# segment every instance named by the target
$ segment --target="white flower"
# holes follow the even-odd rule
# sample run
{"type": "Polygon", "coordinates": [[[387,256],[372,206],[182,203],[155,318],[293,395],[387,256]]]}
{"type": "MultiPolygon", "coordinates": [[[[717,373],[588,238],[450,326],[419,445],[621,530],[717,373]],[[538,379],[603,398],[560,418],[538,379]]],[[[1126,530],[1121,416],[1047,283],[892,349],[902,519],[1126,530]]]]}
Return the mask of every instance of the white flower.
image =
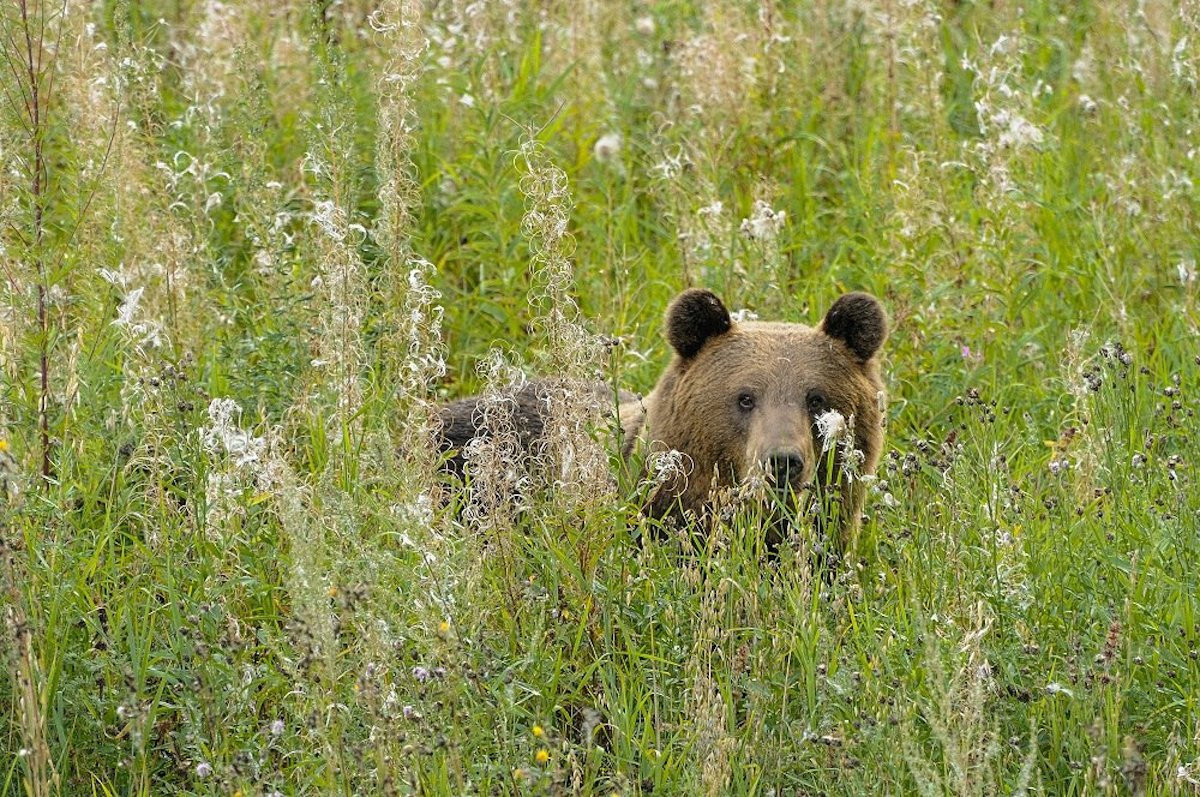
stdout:
{"type": "Polygon", "coordinates": [[[759,319],[758,314],[748,309],[743,308],[731,313],[731,318],[734,322],[739,323],[746,321],[754,321],[759,319]]]}
{"type": "Polygon", "coordinates": [[[832,449],[839,439],[848,430],[845,418],[839,411],[831,409],[816,418],[816,422],[819,435],[822,439],[822,453],[826,453],[832,449]]]}
{"type": "Polygon", "coordinates": [[[99,269],[98,273],[104,280],[117,287],[123,288],[127,287],[129,280],[129,275],[124,271],[123,267],[120,267],[114,271],[103,268],[99,269]]]}
{"type": "Polygon", "coordinates": [[[476,101],[473,96],[468,93],[465,93],[459,97],[459,101],[464,107],[471,108],[475,107],[476,101]]]}
{"type": "Polygon", "coordinates": [[[1195,268],[1195,261],[1191,260],[1184,260],[1177,264],[1177,272],[1181,285],[1186,286],[1196,281],[1197,275],[1195,268]]]}
{"type": "Polygon", "coordinates": [[[666,451],[653,453],[648,461],[653,474],[651,480],[653,485],[661,485],[673,478],[682,478],[687,476],[683,452],[676,449],[671,449],[666,451]]]}
{"type": "Polygon", "coordinates": [[[211,401],[208,410],[211,425],[199,428],[201,443],[210,455],[222,453],[230,459],[235,469],[242,470],[260,462],[266,450],[266,440],[262,437],[256,437],[240,429],[238,423],[242,410],[235,400],[226,398],[216,398],[211,401]]]}
{"type": "Polygon", "coordinates": [[[203,779],[209,777],[212,773],[212,766],[207,762],[202,761],[197,764],[195,768],[195,773],[198,778],[203,779]]]}
{"type": "Polygon", "coordinates": [[[593,151],[594,157],[601,162],[607,162],[617,157],[620,152],[622,141],[620,134],[616,133],[608,133],[598,139],[595,143],[593,151]]]}
{"type": "Polygon", "coordinates": [[[1051,695],[1062,694],[1068,697],[1073,697],[1073,692],[1068,688],[1058,682],[1050,682],[1045,688],[1046,693],[1051,695]]]}
{"type": "Polygon", "coordinates": [[[743,220],[740,228],[742,233],[753,239],[766,241],[773,240],[781,229],[786,218],[786,213],[782,211],[775,211],[766,203],[760,200],[756,200],[750,217],[743,220]]]}
{"type": "Polygon", "coordinates": [[[1044,135],[1040,128],[1019,114],[1004,108],[992,108],[983,102],[977,102],[976,107],[982,122],[981,126],[985,134],[993,132],[997,132],[997,142],[1000,147],[1014,147],[1019,148],[1030,145],[1036,146],[1042,143],[1044,135]]]}
{"type": "Polygon", "coordinates": [[[639,34],[647,36],[652,35],[655,31],[655,23],[653,17],[647,15],[638,17],[635,21],[635,29],[639,34]]]}
{"type": "Polygon", "coordinates": [[[141,297],[144,292],[144,287],[140,287],[131,291],[127,294],[118,310],[118,317],[115,322],[119,326],[130,327],[134,325],[141,297]]]}
{"type": "Polygon", "coordinates": [[[687,160],[681,148],[672,153],[665,154],[663,160],[653,166],[651,170],[652,174],[658,179],[668,180],[678,177],[682,172],[687,160]]]}
{"type": "Polygon", "coordinates": [[[285,725],[282,719],[277,719],[270,725],[270,734],[275,737],[282,735],[285,729],[285,725]]]}

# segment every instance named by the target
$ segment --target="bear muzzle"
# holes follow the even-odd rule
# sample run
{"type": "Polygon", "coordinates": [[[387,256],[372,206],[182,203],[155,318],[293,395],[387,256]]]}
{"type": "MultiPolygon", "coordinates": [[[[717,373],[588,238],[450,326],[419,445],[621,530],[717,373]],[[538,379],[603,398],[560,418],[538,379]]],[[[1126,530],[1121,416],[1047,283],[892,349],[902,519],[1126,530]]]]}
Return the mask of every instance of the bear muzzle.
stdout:
{"type": "Polygon", "coordinates": [[[804,483],[805,469],[805,462],[803,457],[798,451],[778,451],[767,455],[764,459],[762,465],[773,488],[779,492],[785,492],[789,490],[799,490],[804,483]]]}

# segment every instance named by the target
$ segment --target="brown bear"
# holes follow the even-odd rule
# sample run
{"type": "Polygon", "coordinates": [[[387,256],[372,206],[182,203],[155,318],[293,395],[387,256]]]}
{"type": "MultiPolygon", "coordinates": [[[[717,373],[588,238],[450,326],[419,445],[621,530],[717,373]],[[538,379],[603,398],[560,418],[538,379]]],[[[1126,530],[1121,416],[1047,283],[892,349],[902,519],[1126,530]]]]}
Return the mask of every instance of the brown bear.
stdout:
{"type": "MultiPolygon", "coordinates": [[[[645,508],[651,516],[704,517],[715,495],[757,478],[774,506],[799,511],[803,496],[823,496],[816,526],[836,526],[835,546],[843,551],[853,544],[867,489],[861,477],[873,474],[882,450],[884,394],[877,354],[887,335],[887,321],[879,301],[865,293],[849,293],[836,300],[818,327],[782,322],[735,322],[715,293],[691,288],[675,298],[667,310],[664,329],[675,356],[650,394],[640,399],[621,393],[619,408],[622,455],[629,459],[642,443],[654,459],[674,450],[677,467],[665,475],[645,508]]],[[[477,397],[451,403],[442,409],[441,447],[452,470],[463,473],[462,447],[478,433],[477,397]]],[[[515,395],[513,418],[524,445],[533,445],[540,435],[545,411],[541,383],[533,382],[515,395]]],[[[774,523],[768,533],[777,538],[781,530],[774,523]]]]}

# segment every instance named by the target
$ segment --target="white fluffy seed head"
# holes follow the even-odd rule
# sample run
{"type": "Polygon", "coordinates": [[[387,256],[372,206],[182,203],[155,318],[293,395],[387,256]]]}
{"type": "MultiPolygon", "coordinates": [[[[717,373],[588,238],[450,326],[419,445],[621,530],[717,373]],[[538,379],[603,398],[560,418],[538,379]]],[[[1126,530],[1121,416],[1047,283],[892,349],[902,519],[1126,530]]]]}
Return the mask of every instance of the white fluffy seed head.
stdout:
{"type": "Polygon", "coordinates": [[[817,417],[816,422],[818,433],[822,441],[822,452],[826,453],[832,449],[846,430],[847,426],[845,418],[839,411],[831,409],[817,417]]]}

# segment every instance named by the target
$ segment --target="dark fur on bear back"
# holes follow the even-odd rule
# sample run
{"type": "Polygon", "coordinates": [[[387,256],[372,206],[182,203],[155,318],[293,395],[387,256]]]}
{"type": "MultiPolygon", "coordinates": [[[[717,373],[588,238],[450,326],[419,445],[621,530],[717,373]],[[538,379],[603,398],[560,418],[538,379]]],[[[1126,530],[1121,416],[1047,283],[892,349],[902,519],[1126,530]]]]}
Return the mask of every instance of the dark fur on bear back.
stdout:
{"type": "MultiPolygon", "coordinates": [[[[516,390],[504,391],[498,395],[505,400],[502,412],[505,417],[504,423],[515,431],[520,445],[525,452],[532,452],[543,437],[550,402],[568,386],[559,380],[542,379],[528,382],[516,390]]],[[[441,426],[438,436],[440,454],[447,456],[445,468],[462,480],[466,475],[466,462],[464,450],[471,440],[481,436],[486,438],[490,433],[482,424],[482,411],[484,402],[494,402],[498,397],[482,395],[459,399],[443,406],[439,412],[441,426]]],[[[616,417],[617,410],[612,387],[597,381],[578,386],[591,391],[603,406],[612,407],[612,417],[616,417]]],[[[623,390],[617,395],[622,403],[637,402],[638,396],[623,390]]]]}

